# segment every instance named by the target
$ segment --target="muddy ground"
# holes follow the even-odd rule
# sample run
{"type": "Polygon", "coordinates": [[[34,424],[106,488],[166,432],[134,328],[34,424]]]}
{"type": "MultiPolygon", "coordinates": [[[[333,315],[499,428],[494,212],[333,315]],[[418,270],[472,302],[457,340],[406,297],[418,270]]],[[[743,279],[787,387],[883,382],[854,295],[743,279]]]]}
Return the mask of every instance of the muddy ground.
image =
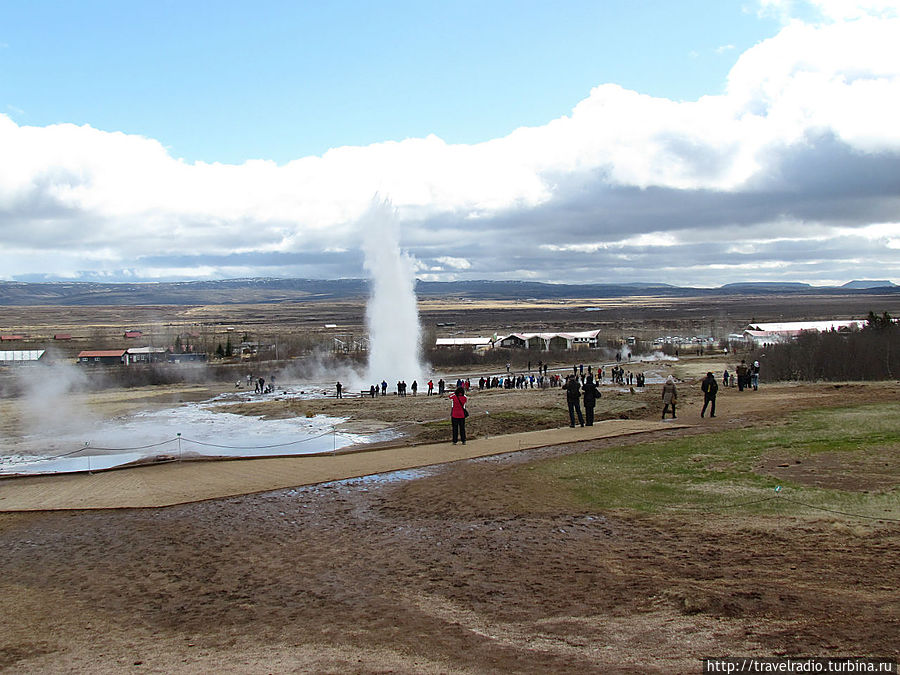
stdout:
{"type": "MultiPolygon", "coordinates": [[[[900,524],[830,515],[739,516],[721,513],[647,515],[621,510],[591,512],[552,491],[523,481],[522,468],[554,456],[637,442],[632,438],[584,442],[435,467],[415,479],[342,482],[161,509],[0,515],[0,668],[6,672],[315,673],[698,673],[703,655],[897,655],[900,630],[900,524]]],[[[686,383],[682,416],[696,426],[657,433],[659,438],[775,422],[791,409],[879,401],[900,395],[899,385],[801,385],[742,395],[722,392],[719,417],[700,426],[696,398],[686,383]]],[[[865,489],[843,479],[875,469],[860,466],[831,473],[834,488],[865,489]]],[[[769,457],[758,470],[774,474],[795,470],[792,463],[769,457]]],[[[634,414],[656,414],[653,391],[634,414]]],[[[684,377],[707,366],[700,362],[683,368],[684,377]]],[[[331,402],[324,407],[362,405],[363,401],[331,402]]],[[[527,398],[506,404],[523,410],[527,398]]],[[[824,470],[809,478],[828,481],[824,470]]]]}

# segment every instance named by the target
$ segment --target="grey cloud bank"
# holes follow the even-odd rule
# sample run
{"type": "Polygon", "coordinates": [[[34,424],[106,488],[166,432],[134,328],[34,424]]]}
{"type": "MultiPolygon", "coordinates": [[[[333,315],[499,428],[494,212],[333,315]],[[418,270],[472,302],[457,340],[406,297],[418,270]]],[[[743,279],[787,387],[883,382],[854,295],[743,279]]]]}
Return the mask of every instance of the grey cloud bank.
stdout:
{"type": "Polygon", "coordinates": [[[377,192],[397,206],[401,244],[418,263],[417,276],[423,280],[516,279],[572,283],[660,282],[688,286],[716,286],[732,282],[778,280],[837,285],[858,278],[900,279],[900,51],[897,8],[889,3],[871,15],[864,11],[813,25],[792,21],[776,36],[740,55],[722,95],[681,102],[652,98],[611,85],[600,85],[566,117],[475,146],[449,145],[435,137],[337,149],[282,165],[260,160],[235,166],[174,160],[156,140],[78,126],[23,127],[0,114],[0,278],[11,280],[181,280],[250,277],[363,278],[361,217],[377,192]]]}

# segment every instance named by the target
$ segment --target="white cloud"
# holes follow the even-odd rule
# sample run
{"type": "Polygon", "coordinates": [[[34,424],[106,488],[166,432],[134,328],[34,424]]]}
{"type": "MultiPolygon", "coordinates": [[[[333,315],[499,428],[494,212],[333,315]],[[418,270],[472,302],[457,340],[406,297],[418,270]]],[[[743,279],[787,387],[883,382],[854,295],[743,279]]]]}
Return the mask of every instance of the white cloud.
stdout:
{"type": "MultiPolygon", "coordinates": [[[[801,3],[764,0],[761,5],[786,17],[783,30],[742,54],[729,75],[725,94],[684,102],[652,97],[608,83],[599,85],[566,116],[477,145],[452,145],[435,136],[331,150],[320,157],[303,157],[284,165],[261,160],[232,165],[187,162],[173,157],[154,139],[74,125],[22,126],[0,113],[0,268],[10,279],[39,271],[72,276],[83,270],[129,273],[146,278],[206,278],[232,274],[361,275],[356,222],[377,192],[391,199],[403,223],[401,241],[416,258],[435,261],[429,275],[448,279],[464,273],[476,276],[550,278],[569,255],[608,254],[633,261],[641,278],[675,268],[659,267],[647,249],[666,249],[666,256],[716,251],[757,257],[741,265],[765,271],[773,240],[791,240],[797,255],[809,255],[837,239],[888,248],[900,238],[895,230],[875,236],[871,229],[897,211],[896,182],[887,175],[900,157],[900,25],[895,2],[811,2],[823,21],[806,24],[795,17],[801,3]],[[517,261],[507,263],[506,251],[516,251],[517,261]],[[252,260],[273,255],[265,265],[252,260]]],[[[696,281],[697,270],[683,267],[681,283],[696,281]]],[[[704,268],[711,279],[721,277],[711,260],[704,268]]],[[[900,264],[888,261],[889,273],[900,276],[900,264]]]]}
{"type": "Polygon", "coordinates": [[[654,232],[642,234],[624,239],[615,244],[620,247],[666,247],[675,246],[680,243],[677,237],[673,233],[654,232]]]}
{"type": "Polygon", "coordinates": [[[802,14],[807,10],[811,10],[820,20],[829,21],[847,21],[869,16],[888,17],[897,17],[900,12],[900,2],[896,0],[759,0],[762,13],[776,16],[787,22],[793,20],[798,14],[802,14]]]}
{"type": "Polygon", "coordinates": [[[447,256],[443,256],[436,258],[436,261],[444,265],[453,269],[463,270],[471,268],[471,263],[466,259],[447,256]]]}
{"type": "Polygon", "coordinates": [[[648,232],[621,239],[602,242],[570,244],[562,245],[545,244],[540,247],[546,250],[556,252],[569,252],[594,253],[603,250],[630,248],[665,247],[677,246],[685,241],[674,233],[656,232],[648,232]]]}

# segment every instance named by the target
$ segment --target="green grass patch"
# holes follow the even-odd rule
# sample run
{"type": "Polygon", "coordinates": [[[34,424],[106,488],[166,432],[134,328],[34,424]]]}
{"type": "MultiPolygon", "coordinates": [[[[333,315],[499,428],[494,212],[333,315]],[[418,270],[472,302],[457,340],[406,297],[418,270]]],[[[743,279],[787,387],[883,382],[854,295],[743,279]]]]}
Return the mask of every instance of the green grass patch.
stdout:
{"type": "MultiPolygon", "coordinates": [[[[730,512],[813,512],[780,500],[740,506],[735,505],[779,495],[815,506],[875,517],[900,518],[900,472],[896,459],[900,451],[900,401],[837,409],[819,409],[793,414],[775,425],[687,437],[675,440],[609,448],[579,455],[574,455],[533,465],[527,480],[551,481],[562,494],[591,509],[623,508],[646,512],[659,512],[675,509],[726,510],[730,512]],[[824,453],[842,453],[847,459],[879,457],[879,468],[891,462],[889,469],[879,469],[883,481],[885,470],[898,477],[891,487],[867,491],[829,489],[789,482],[758,470],[766,457],[781,456],[801,459],[824,453]]],[[[856,470],[866,465],[857,461],[856,470]]],[[[865,484],[865,474],[858,477],[865,484]]]]}

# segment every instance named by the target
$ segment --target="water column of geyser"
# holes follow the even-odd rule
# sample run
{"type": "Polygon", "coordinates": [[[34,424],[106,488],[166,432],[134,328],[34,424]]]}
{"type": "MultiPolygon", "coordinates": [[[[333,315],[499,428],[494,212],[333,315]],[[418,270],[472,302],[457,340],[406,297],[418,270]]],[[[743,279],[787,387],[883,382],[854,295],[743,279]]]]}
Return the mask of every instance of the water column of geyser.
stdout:
{"type": "Polygon", "coordinates": [[[422,335],[415,292],[415,260],[406,252],[401,250],[399,243],[399,225],[397,213],[390,202],[376,197],[360,222],[366,269],[371,281],[371,292],[366,311],[366,323],[369,335],[369,355],[368,366],[362,388],[386,380],[390,389],[394,389],[398,380],[404,380],[410,387],[414,379],[422,387],[426,370],[421,358],[422,335]]]}

